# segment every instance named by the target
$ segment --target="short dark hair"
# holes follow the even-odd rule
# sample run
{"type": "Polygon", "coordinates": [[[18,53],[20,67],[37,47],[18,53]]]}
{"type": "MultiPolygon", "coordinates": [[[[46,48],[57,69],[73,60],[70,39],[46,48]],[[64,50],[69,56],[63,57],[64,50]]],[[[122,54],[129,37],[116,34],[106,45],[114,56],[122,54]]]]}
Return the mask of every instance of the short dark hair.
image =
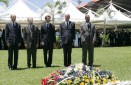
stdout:
{"type": "Polygon", "coordinates": [[[52,16],[48,15],[46,16],[45,17],[45,21],[48,17],[51,18],[51,17],[52,16]]]}

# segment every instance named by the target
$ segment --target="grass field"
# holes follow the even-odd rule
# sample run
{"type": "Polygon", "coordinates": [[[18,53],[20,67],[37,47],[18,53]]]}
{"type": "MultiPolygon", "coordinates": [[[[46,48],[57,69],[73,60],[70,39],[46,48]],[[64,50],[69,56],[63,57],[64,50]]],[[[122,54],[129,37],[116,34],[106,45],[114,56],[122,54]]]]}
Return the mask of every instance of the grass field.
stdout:
{"type": "MultiPolygon", "coordinates": [[[[44,64],[43,55],[43,51],[42,49],[38,49],[37,52],[37,67],[36,69],[30,68],[32,69],[27,69],[26,58],[26,50],[20,50],[19,53],[18,70],[13,70],[9,71],[7,65],[7,50],[0,50],[0,85],[41,85],[41,79],[47,76],[52,72],[54,72],[57,70],[63,69],[64,68],[63,63],[63,50],[61,49],[54,49],[53,60],[52,67],[46,68],[44,64]]],[[[101,69],[104,69],[112,71],[118,78],[118,79],[123,80],[131,80],[131,47],[104,47],[100,48],[95,48],[94,55],[94,65],[101,69]]],[[[82,60],[81,53],[81,48],[73,48],[72,55],[72,64],[79,63],[81,63],[81,58],[82,60]]]]}

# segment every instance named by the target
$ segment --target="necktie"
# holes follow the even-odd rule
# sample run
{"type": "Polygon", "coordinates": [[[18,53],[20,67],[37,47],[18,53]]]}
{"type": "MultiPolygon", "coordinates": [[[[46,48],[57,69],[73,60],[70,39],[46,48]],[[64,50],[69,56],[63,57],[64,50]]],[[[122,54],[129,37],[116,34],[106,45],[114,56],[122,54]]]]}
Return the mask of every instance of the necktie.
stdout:
{"type": "Polygon", "coordinates": [[[47,28],[49,28],[49,24],[47,24],[47,28]]]}
{"type": "Polygon", "coordinates": [[[91,28],[91,24],[89,22],[88,27],[89,31],[91,28]]]}
{"type": "Polygon", "coordinates": [[[66,22],[67,24],[67,29],[69,25],[69,24],[70,23],[66,22]]]}
{"type": "Polygon", "coordinates": [[[15,22],[13,22],[13,27],[15,27],[15,22]]]}

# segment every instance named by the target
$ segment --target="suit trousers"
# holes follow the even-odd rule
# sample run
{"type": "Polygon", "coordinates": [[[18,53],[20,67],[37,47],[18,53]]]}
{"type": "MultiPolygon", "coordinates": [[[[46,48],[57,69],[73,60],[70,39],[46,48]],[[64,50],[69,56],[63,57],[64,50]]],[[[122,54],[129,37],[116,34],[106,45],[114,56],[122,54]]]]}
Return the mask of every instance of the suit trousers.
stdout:
{"type": "Polygon", "coordinates": [[[48,44],[44,45],[43,52],[44,50],[44,62],[46,66],[51,66],[52,62],[52,58],[53,50],[53,43],[46,43],[48,44]]]}
{"type": "Polygon", "coordinates": [[[68,44],[63,44],[63,48],[64,58],[64,66],[69,66],[71,63],[71,58],[72,48],[72,44],[70,43],[66,43],[68,44]]]}
{"type": "Polygon", "coordinates": [[[8,47],[8,64],[9,68],[12,68],[17,69],[18,59],[18,44],[13,44],[15,45],[10,45],[12,46],[8,47]],[[14,65],[13,62],[13,52],[14,54],[14,65]]]}
{"type": "Polygon", "coordinates": [[[93,58],[94,54],[94,45],[92,44],[83,44],[82,47],[82,63],[86,65],[87,65],[87,50],[88,52],[88,65],[92,66],[93,64],[93,60],[94,56],[93,58]]]}
{"type": "Polygon", "coordinates": [[[36,46],[31,46],[31,48],[27,48],[27,66],[30,67],[31,65],[31,56],[32,58],[32,64],[35,69],[36,65],[36,54],[37,50],[36,46]]]}

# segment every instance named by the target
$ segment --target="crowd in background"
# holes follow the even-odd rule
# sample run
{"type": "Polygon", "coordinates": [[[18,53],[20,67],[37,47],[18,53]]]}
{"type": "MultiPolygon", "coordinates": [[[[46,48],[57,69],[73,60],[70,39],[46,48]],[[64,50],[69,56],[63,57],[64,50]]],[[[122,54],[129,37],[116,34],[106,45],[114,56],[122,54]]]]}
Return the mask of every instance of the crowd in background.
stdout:
{"type": "Polygon", "coordinates": [[[107,43],[107,46],[131,46],[131,30],[129,29],[121,29],[117,30],[113,31],[115,30],[107,30],[105,35],[104,32],[99,30],[98,32],[97,30],[97,39],[96,46],[103,46],[103,38],[107,38],[107,41],[104,43],[107,43]],[[103,37],[104,34],[106,37],[103,37]]]}

